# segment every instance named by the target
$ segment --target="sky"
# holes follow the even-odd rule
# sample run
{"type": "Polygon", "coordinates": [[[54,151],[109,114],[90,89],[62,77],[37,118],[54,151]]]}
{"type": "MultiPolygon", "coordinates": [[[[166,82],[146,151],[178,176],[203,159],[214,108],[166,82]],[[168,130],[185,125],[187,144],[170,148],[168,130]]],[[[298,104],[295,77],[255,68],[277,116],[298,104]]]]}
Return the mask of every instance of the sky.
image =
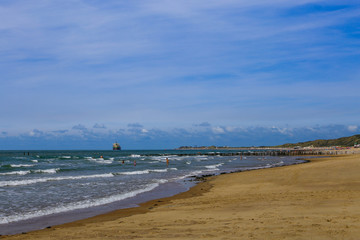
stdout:
{"type": "Polygon", "coordinates": [[[147,0],[117,1],[83,0],[0,0],[0,150],[30,149],[111,149],[113,142],[118,141],[124,149],[168,149],[183,146],[260,146],[348,136],[360,133],[360,2],[356,0],[299,0],[295,1],[281,0],[196,0],[147,0]]]}

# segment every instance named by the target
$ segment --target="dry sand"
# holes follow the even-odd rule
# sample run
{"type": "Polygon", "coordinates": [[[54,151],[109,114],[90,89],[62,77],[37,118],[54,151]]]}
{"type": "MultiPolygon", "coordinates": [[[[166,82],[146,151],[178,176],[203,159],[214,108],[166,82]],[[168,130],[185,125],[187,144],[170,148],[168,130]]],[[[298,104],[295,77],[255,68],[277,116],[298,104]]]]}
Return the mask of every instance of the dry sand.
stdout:
{"type": "Polygon", "coordinates": [[[314,159],[309,163],[284,167],[229,174],[212,177],[188,191],[170,198],[156,200],[143,204],[137,208],[120,210],[95,217],[34,232],[6,237],[5,239],[108,239],[277,239],[360,239],[360,154],[322,159],[314,159]]]}

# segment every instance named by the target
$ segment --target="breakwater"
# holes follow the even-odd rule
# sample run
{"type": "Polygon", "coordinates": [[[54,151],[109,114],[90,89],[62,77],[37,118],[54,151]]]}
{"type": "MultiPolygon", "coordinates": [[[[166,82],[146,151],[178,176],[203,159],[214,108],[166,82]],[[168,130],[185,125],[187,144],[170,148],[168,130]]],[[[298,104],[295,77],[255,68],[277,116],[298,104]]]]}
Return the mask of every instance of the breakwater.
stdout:
{"type": "Polygon", "coordinates": [[[222,149],[221,148],[221,152],[212,152],[182,153],[178,153],[175,155],[182,156],[193,156],[197,155],[216,156],[299,156],[297,155],[304,156],[317,156],[321,155],[325,156],[330,155],[342,155],[359,153],[359,149],[349,149],[343,150],[329,149],[325,149],[319,148],[321,149],[242,149],[238,152],[233,149],[227,152],[222,149]]]}

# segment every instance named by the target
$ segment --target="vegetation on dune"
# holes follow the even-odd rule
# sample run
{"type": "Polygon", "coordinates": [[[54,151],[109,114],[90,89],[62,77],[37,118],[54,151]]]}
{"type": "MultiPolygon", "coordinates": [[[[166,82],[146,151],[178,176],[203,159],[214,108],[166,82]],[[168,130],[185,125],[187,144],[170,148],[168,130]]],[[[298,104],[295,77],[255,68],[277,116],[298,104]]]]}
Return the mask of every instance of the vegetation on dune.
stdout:
{"type": "Polygon", "coordinates": [[[281,145],[275,147],[294,147],[298,146],[301,147],[327,147],[331,146],[350,147],[355,145],[353,144],[360,144],[360,134],[348,137],[344,137],[336,139],[331,139],[325,140],[321,139],[317,140],[304,142],[294,143],[289,143],[281,145]]]}

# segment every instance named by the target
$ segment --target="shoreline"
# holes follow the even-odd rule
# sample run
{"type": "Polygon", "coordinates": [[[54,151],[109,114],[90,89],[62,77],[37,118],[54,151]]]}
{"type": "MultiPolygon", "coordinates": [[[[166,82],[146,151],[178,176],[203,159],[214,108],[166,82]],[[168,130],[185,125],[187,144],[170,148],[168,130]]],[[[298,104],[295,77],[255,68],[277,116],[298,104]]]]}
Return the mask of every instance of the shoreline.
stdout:
{"type": "MultiPolygon", "coordinates": [[[[100,205],[96,205],[89,207],[82,207],[60,212],[55,211],[46,215],[37,214],[39,216],[28,218],[29,217],[19,215],[20,220],[0,224],[0,235],[12,235],[34,231],[44,229],[53,226],[59,225],[84,219],[111,212],[116,210],[134,207],[136,207],[141,203],[147,202],[151,200],[168,197],[187,191],[193,186],[202,180],[204,177],[230,173],[235,172],[249,171],[262,168],[267,168],[276,167],[282,164],[297,164],[305,162],[297,157],[280,157],[289,160],[284,162],[282,161],[276,164],[261,164],[264,166],[254,167],[235,167],[231,168],[217,169],[211,173],[205,172],[210,170],[206,170],[200,175],[194,175],[188,174],[186,178],[182,177],[175,181],[170,181],[163,183],[159,183],[159,185],[149,191],[145,191],[134,196],[100,205]]],[[[211,168],[220,164],[210,165],[211,168]]],[[[200,174],[195,171],[191,174],[200,174]]],[[[270,156],[269,161],[272,161],[270,156]]],[[[33,215],[36,215],[35,211],[33,215]]]]}
{"type": "MultiPolygon", "coordinates": [[[[324,158],[314,158],[305,164],[298,164],[273,168],[261,169],[254,171],[246,171],[207,177],[204,182],[200,182],[189,190],[171,197],[157,199],[142,203],[139,207],[116,210],[112,212],[81,220],[23,234],[1,236],[6,239],[63,239],[66,235],[70,238],[80,238],[80,233],[86,235],[88,239],[102,239],[105,235],[110,239],[121,239],[138,238],[145,239],[154,237],[161,238],[184,239],[198,238],[203,235],[210,239],[219,239],[215,232],[201,231],[199,236],[199,230],[210,227],[217,229],[222,232],[221,236],[227,235],[223,231],[231,233],[227,239],[233,237],[241,224],[248,226],[248,238],[261,230],[267,229],[271,225],[273,229],[273,235],[279,234],[271,222],[265,223],[275,217],[276,213],[270,211],[269,207],[287,208],[287,213],[282,215],[289,215],[289,208],[301,199],[302,201],[313,200],[310,206],[315,206],[319,203],[331,198],[318,199],[318,194],[328,194],[328,186],[332,189],[340,186],[344,194],[345,182],[353,183],[359,180],[353,176],[356,167],[360,169],[359,160],[360,154],[324,158]],[[333,182],[316,194],[316,189],[321,188],[322,182],[312,182],[313,178],[318,178],[329,183],[328,173],[329,169],[339,171],[339,167],[345,171],[341,176],[343,182],[333,182]],[[309,180],[299,178],[299,175],[308,175],[309,180]],[[93,227],[95,232],[89,233],[88,228],[93,227]],[[183,235],[186,229],[190,231],[188,236],[183,235]],[[305,190],[315,187],[309,194],[305,190]],[[273,197],[278,193],[274,206],[273,197]],[[225,225],[219,220],[228,220],[225,225]],[[352,163],[348,166],[344,166],[344,162],[352,163]],[[263,221],[253,222],[260,217],[263,221]],[[286,194],[295,198],[287,199],[286,194]],[[219,222],[223,228],[218,228],[219,222]],[[315,177],[310,174],[316,172],[315,177]],[[313,205],[314,199],[318,203],[313,205]],[[263,210],[262,217],[259,211],[263,210]],[[249,214],[253,216],[246,219],[249,214]],[[175,228],[176,221],[179,226],[175,228]],[[238,214],[237,218],[231,217],[238,214]],[[148,231],[144,232],[144,226],[148,231]],[[122,236],[118,235],[121,230],[122,236]],[[347,173],[351,171],[352,175],[347,173]],[[254,228],[256,224],[258,229],[254,228]],[[302,197],[300,193],[304,193],[302,197]],[[217,210],[214,214],[213,210],[217,210]]],[[[360,199],[359,188],[356,184],[352,184],[348,193],[358,200],[360,199]]],[[[360,234],[359,230],[355,231],[350,222],[340,231],[343,235],[347,232],[355,232],[360,234]]],[[[296,209],[292,209],[290,216],[302,215],[296,209]]],[[[302,221],[312,219],[308,216],[303,216],[297,220],[302,221]]],[[[327,215],[326,223],[333,222],[332,218],[328,219],[331,211],[327,215]]],[[[358,214],[355,219],[359,227],[360,218],[358,214]]],[[[319,227],[316,220],[310,227],[319,227]]],[[[301,239],[301,231],[294,235],[301,239]]],[[[349,216],[350,212],[343,213],[344,217],[349,216]]],[[[327,239],[339,239],[339,234],[337,238],[333,237],[327,239]]],[[[310,230],[301,230],[306,233],[310,230]]]]}
{"type": "Polygon", "coordinates": [[[46,229],[51,227],[82,220],[101,215],[110,213],[114,211],[130,208],[134,208],[139,207],[139,205],[155,199],[169,197],[188,191],[192,186],[196,185],[196,179],[182,183],[174,182],[162,184],[152,190],[141,193],[135,196],[103,205],[96,206],[88,208],[82,208],[59,213],[55,213],[19,221],[11,222],[7,224],[0,224],[0,236],[8,236],[46,229]]]}

